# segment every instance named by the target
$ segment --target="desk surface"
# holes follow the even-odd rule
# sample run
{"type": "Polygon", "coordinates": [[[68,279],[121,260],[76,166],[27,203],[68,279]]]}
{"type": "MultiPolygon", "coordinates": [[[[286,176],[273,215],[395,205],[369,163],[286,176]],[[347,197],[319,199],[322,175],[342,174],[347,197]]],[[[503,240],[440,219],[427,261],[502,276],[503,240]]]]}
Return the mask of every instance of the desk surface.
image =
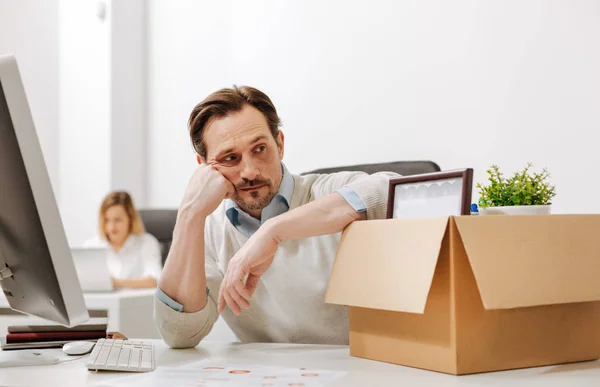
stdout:
{"type": "MultiPolygon", "coordinates": [[[[361,387],[390,386],[466,386],[470,387],[483,386],[534,386],[555,387],[562,386],[600,386],[600,365],[599,361],[463,376],[454,376],[351,357],[347,346],[298,345],[290,344],[234,344],[215,342],[204,342],[194,349],[178,350],[169,349],[161,340],[145,340],[154,344],[157,367],[181,365],[201,360],[208,359],[224,363],[241,364],[270,365],[347,371],[344,377],[335,381],[331,386],[361,387]]],[[[90,386],[102,381],[132,375],[124,372],[89,372],[84,365],[87,356],[80,359],[51,366],[0,368],[0,385],[5,386],[43,385],[48,386],[90,386]]],[[[61,357],[66,356],[58,349],[43,350],[61,357]]]]}

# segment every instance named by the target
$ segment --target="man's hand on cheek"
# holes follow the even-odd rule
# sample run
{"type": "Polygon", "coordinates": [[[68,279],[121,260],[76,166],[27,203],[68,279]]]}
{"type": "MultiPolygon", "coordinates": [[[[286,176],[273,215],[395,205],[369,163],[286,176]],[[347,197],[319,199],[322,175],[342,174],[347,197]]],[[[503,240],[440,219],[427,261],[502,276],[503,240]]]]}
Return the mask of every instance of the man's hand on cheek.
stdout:
{"type": "Polygon", "coordinates": [[[219,291],[218,309],[220,314],[226,306],[230,308],[234,314],[239,315],[242,309],[248,309],[250,305],[249,301],[254,293],[261,277],[265,273],[272,263],[278,245],[276,240],[265,228],[261,227],[235,255],[230,261],[219,291]]]}
{"type": "Polygon", "coordinates": [[[234,196],[235,188],[231,182],[219,171],[212,165],[203,163],[198,166],[194,172],[189,182],[179,209],[190,209],[193,214],[199,214],[206,217],[212,213],[220,204],[226,198],[234,196]]]}

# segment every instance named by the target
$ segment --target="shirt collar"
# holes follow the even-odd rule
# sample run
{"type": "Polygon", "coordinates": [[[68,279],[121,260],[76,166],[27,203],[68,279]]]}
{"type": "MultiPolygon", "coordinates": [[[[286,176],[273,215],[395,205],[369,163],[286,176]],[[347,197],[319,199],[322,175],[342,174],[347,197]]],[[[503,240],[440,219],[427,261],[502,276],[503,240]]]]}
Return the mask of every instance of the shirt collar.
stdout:
{"type": "Polygon", "coordinates": [[[291,201],[294,189],[294,179],[287,169],[285,165],[281,162],[283,173],[282,181],[278,191],[277,195],[283,198],[286,202],[288,209],[291,205],[291,201]]]}
{"type": "MultiPolygon", "coordinates": [[[[284,213],[289,209],[294,189],[294,179],[287,169],[284,163],[281,163],[283,177],[279,188],[276,194],[268,205],[262,210],[261,217],[261,224],[273,217],[284,213]],[[284,205],[279,205],[282,201],[284,205]],[[265,217],[266,213],[269,216],[265,217]]],[[[250,217],[231,199],[226,199],[226,215],[227,217],[233,225],[238,225],[240,213],[250,217]]]]}

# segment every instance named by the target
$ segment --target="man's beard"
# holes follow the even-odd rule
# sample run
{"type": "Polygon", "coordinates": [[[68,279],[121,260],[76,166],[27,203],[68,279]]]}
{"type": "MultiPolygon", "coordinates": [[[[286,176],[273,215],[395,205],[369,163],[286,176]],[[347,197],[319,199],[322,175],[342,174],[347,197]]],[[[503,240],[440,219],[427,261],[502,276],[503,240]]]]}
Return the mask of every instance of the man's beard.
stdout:
{"type": "Polygon", "coordinates": [[[266,207],[271,201],[276,194],[276,193],[273,189],[272,181],[267,179],[260,179],[248,180],[246,178],[243,182],[235,186],[235,192],[232,199],[244,212],[253,211],[259,211],[266,207]],[[239,194],[240,190],[242,189],[261,185],[265,185],[269,190],[264,196],[260,196],[258,190],[250,191],[250,195],[253,200],[251,201],[247,201],[241,198],[239,194]]]}

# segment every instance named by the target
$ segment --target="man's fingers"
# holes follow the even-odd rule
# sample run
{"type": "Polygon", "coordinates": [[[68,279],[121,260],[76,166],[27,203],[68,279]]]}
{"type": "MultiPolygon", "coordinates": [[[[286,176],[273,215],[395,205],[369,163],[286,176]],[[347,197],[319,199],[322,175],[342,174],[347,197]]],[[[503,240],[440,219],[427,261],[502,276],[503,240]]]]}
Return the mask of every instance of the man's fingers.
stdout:
{"type": "Polygon", "coordinates": [[[218,310],[219,313],[222,313],[226,306],[226,300],[224,296],[226,292],[228,281],[228,273],[226,273],[224,278],[221,283],[219,291],[218,310]]]}
{"type": "Polygon", "coordinates": [[[241,293],[246,299],[250,299],[255,291],[257,286],[260,279],[260,277],[252,274],[248,276],[243,293],[241,293]]]}
{"type": "Polygon", "coordinates": [[[244,285],[243,280],[245,276],[245,272],[241,269],[233,271],[233,274],[230,278],[231,281],[228,286],[229,294],[238,305],[240,307],[244,309],[248,309],[250,305],[247,299],[243,297],[244,285]]]}
{"type": "Polygon", "coordinates": [[[226,301],[227,305],[230,309],[236,316],[240,314],[241,310],[237,304],[232,298],[226,288],[226,290],[223,294],[226,301]]]}
{"type": "MultiPolygon", "coordinates": [[[[239,307],[244,309],[248,309],[250,305],[247,299],[244,298],[235,287],[230,287],[228,292],[232,299],[236,302],[239,307]]],[[[242,282],[240,281],[235,281],[240,283],[242,282]]]]}
{"type": "Polygon", "coordinates": [[[217,163],[213,161],[209,161],[208,165],[209,165],[217,172],[222,176],[227,191],[225,195],[225,198],[232,198],[235,192],[235,188],[232,182],[225,177],[217,167],[218,167],[218,163],[217,163]]]}
{"type": "Polygon", "coordinates": [[[226,198],[231,198],[233,197],[235,192],[235,188],[233,184],[229,181],[227,181],[227,189],[226,198]]]}
{"type": "Polygon", "coordinates": [[[235,280],[233,284],[234,289],[242,298],[247,299],[245,296],[245,287],[244,283],[243,278],[239,278],[241,279],[235,280]]]}
{"type": "Polygon", "coordinates": [[[249,299],[249,297],[246,297],[247,292],[246,291],[246,286],[244,282],[244,280],[248,271],[244,271],[243,269],[238,269],[240,270],[236,270],[234,275],[232,279],[233,281],[233,285],[239,294],[245,298],[245,299],[249,299]]]}
{"type": "Polygon", "coordinates": [[[226,302],[223,293],[223,289],[221,289],[219,290],[218,303],[218,312],[221,313],[222,313],[225,307],[226,302]]]}

